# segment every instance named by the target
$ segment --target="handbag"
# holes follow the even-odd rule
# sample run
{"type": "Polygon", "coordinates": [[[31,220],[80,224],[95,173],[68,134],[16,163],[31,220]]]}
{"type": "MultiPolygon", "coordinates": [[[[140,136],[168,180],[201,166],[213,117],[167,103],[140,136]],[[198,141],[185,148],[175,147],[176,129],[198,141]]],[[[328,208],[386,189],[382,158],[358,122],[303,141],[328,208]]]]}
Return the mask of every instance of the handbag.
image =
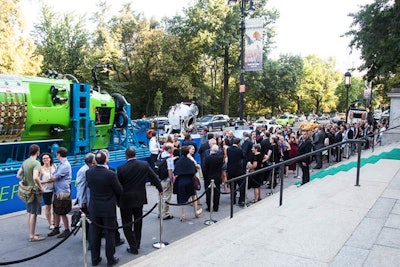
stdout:
{"type": "Polygon", "coordinates": [[[200,179],[195,175],[194,174],[193,179],[194,189],[197,191],[201,190],[201,186],[200,179]]]}
{"type": "Polygon", "coordinates": [[[31,186],[26,185],[24,180],[21,180],[18,185],[18,190],[17,194],[20,199],[24,202],[26,203],[30,203],[34,201],[36,194],[38,194],[40,193],[40,189],[35,185],[31,186]]]}
{"type": "Polygon", "coordinates": [[[72,207],[72,201],[69,193],[59,193],[61,194],[56,194],[54,195],[53,206],[53,210],[55,214],[60,215],[65,215],[69,213],[71,211],[72,207]]]}

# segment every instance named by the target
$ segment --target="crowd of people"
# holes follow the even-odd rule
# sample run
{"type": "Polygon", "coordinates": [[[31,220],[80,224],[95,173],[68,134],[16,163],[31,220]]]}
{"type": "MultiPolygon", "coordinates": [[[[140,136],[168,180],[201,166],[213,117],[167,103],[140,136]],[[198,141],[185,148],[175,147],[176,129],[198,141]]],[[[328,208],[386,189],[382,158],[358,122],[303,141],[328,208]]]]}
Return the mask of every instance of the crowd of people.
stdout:
{"type": "MultiPolygon", "coordinates": [[[[346,140],[366,137],[367,141],[363,148],[368,148],[378,142],[386,128],[385,122],[376,127],[362,121],[356,123],[320,125],[313,130],[299,128],[295,133],[290,126],[267,129],[260,127],[248,132],[243,132],[241,136],[235,136],[233,131],[227,129],[221,133],[210,133],[207,128],[202,129],[199,147],[189,133],[185,133],[182,143],[179,133],[160,141],[155,133],[151,137],[149,145],[151,154],[150,162],[136,159],[136,152],[132,147],[125,150],[126,162],[115,170],[108,165],[109,157],[108,151],[104,149],[85,155],[85,163],[78,171],[76,177],[77,196],[76,203],[92,222],[87,233],[93,266],[97,265],[103,260],[100,256],[101,238],[106,238],[105,253],[109,267],[115,265],[120,260],[114,256],[116,246],[121,245],[126,241],[119,235],[117,217],[117,205],[120,210],[124,234],[128,244],[127,252],[135,255],[139,253],[141,242],[143,207],[147,203],[146,184],[148,180],[156,187],[164,201],[158,215],[163,221],[174,218],[170,211],[171,195],[176,194],[177,204],[181,205],[180,222],[186,222],[186,206],[192,205],[194,217],[199,218],[203,210],[194,181],[198,178],[203,181],[203,185],[206,192],[205,211],[218,212],[221,193],[234,192],[233,204],[244,206],[246,202],[245,195],[246,190],[253,189],[253,203],[260,201],[263,195],[262,186],[270,190],[276,187],[278,168],[250,175],[246,188],[245,179],[229,182],[236,177],[248,174],[274,164],[306,154],[314,150],[321,150],[313,157],[306,157],[286,165],[282,177],[288,177],[289,173],[298,173],[301,169],[302,185],[310,181],[310,165],[315,161],[314,169],[321,169],[325,161],[341,161],[343,157],[350,157],[357,150],[357,145],[340,146],[324,151],[324,147],[346,140]],[[162,175],[156,168],[156,160],[165,159],[165,171],[162,175]],[[213,180],[215,187],[213,195],[208,189],[213,180]],[[197,154],[200,160],[196,162],[197,154]]],[[[35,233],[37,216],[41,214],[43,201],[46,220],[50,231],[48,237],[66,238],[71,232],[67,214],[71,211],[71,166],[67,158],[67,149],[62,147],[57,150],[56,155],[58,162],[57,167],[51,153],[40,153],[40,147],[34,144],[29,147],[30,157],[24,161],[16,176],[24,180],[27,185],[36,185],[42,193],[35,195],[34,201],[27,203],[29,242],[41,241],[46,238],[35,233]],[[61,232],[61,222],[64,228],[61,232]]]]}

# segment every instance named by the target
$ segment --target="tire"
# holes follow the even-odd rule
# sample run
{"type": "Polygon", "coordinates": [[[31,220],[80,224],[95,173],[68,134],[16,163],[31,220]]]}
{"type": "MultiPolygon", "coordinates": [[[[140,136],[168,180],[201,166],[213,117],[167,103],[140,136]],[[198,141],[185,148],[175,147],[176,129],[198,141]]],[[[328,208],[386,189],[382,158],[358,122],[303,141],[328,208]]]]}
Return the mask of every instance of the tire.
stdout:
{"type": "Polygon", "coordinates": [[[123,128],[127,126],[128,122],[128,117],[126,113],[122,111],[120,111],[116,114],[114,123],[117,128],[123,128]]]}
{"type": "Polygon", "coordinates": [[[115,104],[115,111],[118,112],[123,111],[123,109],[125,101],[124,97],[121,94],[117,93],[113,93],[112,96],[114,98],[115,104]]]}

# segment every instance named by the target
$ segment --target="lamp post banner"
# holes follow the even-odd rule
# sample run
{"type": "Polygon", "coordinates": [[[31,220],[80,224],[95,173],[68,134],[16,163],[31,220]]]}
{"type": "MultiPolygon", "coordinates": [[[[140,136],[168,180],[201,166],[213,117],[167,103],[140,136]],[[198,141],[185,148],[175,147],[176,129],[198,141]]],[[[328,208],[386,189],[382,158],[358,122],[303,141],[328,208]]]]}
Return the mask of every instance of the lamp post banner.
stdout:
{"type": "Polygon", "coordinates": [[[372,81],[368,82],[366,79],[365,84],[364,93],[363,98],[366,99],[370,99],[372,94],[371,95],[372,91],[372,81]]]}
{"type": "Polygon", "coordinates": [[[263,18],[253,18],[251,19],[246,19],[245,44],[245,71],[262,71],[263,63],[263,18]]]}

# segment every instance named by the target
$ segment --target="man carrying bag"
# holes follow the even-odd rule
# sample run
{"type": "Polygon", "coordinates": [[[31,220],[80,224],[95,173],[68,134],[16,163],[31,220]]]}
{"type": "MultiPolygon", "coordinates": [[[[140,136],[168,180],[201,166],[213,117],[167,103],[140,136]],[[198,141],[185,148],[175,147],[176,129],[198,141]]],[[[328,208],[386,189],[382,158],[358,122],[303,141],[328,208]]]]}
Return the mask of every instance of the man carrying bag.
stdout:
{"type": "Polygon", "coordinates": [[[38,145],[32,144],[29,148],[30,157],[24,161],[22,165],[17,174],[17,178],[22,179],[25,186],[32,186],[38,188],[32,191],[32,196],[27,200],[26,205],[26,209],[28,214],[29,240],[30,242],[41,241],[45,239],[45,238],[36,234],[35,233],[36,224],[37,220],[37,215],[41,215],[41,198],[42,186],[40,182],[39,174],[41,167],[40,163],[36,160],[40,153],[40,149],[38,145]],[[33,200],[30,202],[28,201],[33,200]]]}

